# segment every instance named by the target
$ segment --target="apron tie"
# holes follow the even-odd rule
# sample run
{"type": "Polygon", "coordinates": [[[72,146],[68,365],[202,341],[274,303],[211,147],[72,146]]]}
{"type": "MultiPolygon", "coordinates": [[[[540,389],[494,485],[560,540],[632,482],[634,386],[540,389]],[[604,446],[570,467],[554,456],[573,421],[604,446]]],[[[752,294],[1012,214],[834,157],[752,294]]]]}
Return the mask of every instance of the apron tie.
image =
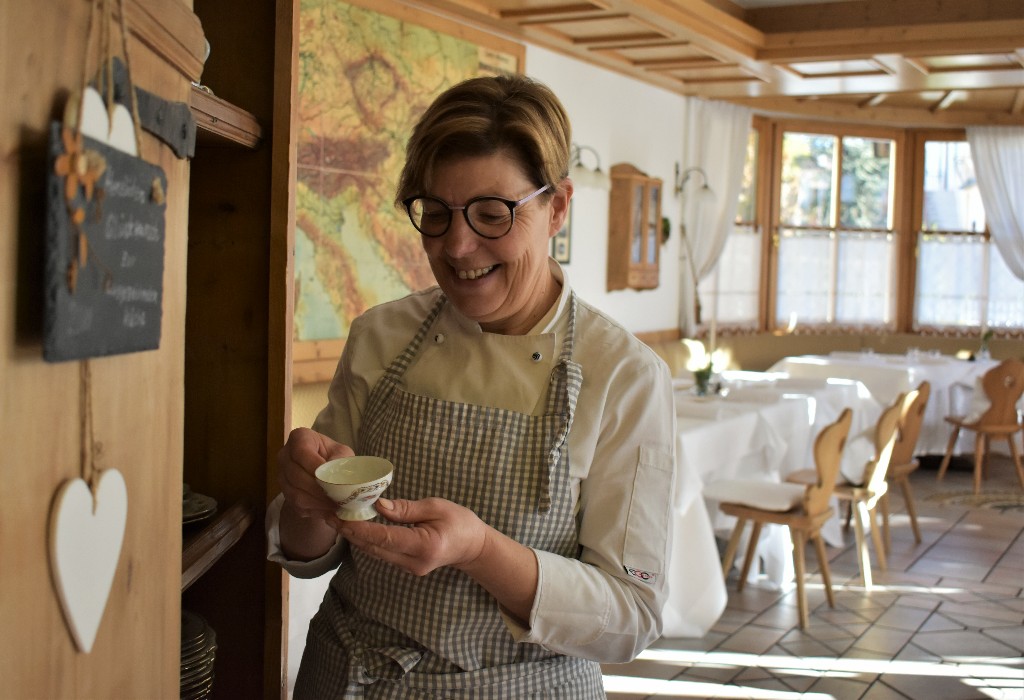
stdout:
{"type": "Polygon", "coordinates": [[[408,648],[393,646],[365,650],[353,656],[349,670],[350,682],[362,685],[370,685],[379,681],[395,681],[399,680],[416,666],[422,658],[422,653],[408,648]]]}

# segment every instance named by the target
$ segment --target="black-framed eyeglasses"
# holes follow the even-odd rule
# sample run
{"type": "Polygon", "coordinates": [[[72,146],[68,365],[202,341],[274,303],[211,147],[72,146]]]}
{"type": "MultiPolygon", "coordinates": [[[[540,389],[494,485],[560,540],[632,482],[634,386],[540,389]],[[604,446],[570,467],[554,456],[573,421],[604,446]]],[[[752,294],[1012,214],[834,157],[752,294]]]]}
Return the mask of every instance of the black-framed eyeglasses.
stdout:
{"type": "Polygon", "coordinates": [[[550,185],[545,185],[525,197],[516,201],[492,196],[477,197],[470,200],[463,206],[452,206],[438,198],[422,195],[408,198],[402,201],[414,226],[422,235],[429,237],[439,237],[444,235],[450,227],[454,211],[461,210],[470,228],[479,235],[488,239],[494,239],[502,237],[510,231],[514,223],[516,210],[550,188],[550,185]]]}

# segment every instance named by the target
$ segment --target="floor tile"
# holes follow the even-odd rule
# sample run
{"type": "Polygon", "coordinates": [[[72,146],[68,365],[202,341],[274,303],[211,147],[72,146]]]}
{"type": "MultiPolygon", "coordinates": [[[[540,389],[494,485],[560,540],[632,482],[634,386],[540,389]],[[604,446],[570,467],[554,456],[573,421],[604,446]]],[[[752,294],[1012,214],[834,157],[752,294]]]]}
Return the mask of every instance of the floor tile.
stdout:
{"type": "Polygon", "coordinates": [[[959,662],[971,661],[977,659],[1004,658],[1018,654],[1014,648],[980,632],[968,630],[944,632],[926,632],[914,636],[914,643],[929,652],[950,661],[959,662]]]}

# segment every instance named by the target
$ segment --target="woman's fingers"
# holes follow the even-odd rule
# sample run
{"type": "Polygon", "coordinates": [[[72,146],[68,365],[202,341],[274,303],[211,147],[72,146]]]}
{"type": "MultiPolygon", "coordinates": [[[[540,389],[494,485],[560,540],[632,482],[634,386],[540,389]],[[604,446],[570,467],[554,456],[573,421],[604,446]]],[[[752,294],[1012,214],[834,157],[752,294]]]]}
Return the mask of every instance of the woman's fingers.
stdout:
{"type": "Polygon", "coordinates": [[[326,495],[315,480],[314,471],[327,460],[354,454],[350,448],[308,428],[297,428],[291,432],[287,441],[277,454],[279,485],[284,496],[296,513],[304,517],[320,517],[330,522],[338,520],[333,516],[336,506],[326,495]]]}
{"type": "Polygon", "coordinates": [[[378,512],[395,525],[366,522],[345,522],[340,529],[342,535],[353,545],[370,555],[384,560],[417,575],[423,575],[440,567],[464,563],[478,555],[483,545],[487,526],[470,510],[444,499],[429,498],[424,500],[384,499],[378,502],[378,512]],[[396,527],[400,523],[411,527],[396,527]]]}

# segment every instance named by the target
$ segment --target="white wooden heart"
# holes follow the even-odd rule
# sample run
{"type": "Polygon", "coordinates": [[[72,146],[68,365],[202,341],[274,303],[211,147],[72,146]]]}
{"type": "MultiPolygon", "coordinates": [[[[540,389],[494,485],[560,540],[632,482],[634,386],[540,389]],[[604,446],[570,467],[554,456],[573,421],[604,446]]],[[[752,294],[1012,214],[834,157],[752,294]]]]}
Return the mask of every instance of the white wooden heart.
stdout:
{"type": "Polygon", "coordinates": [[[69,480],[62,485],[56,496],[50,518],[50,562],[56,588],[69,629],[79,650],[84,653],[90,653],[107,602],[117,566],[124,537],[127,514],[127,488],[122,474],[116,468],[102,471],[97,483],[95,498],[87,483],[81,479],[69,480]]]}

